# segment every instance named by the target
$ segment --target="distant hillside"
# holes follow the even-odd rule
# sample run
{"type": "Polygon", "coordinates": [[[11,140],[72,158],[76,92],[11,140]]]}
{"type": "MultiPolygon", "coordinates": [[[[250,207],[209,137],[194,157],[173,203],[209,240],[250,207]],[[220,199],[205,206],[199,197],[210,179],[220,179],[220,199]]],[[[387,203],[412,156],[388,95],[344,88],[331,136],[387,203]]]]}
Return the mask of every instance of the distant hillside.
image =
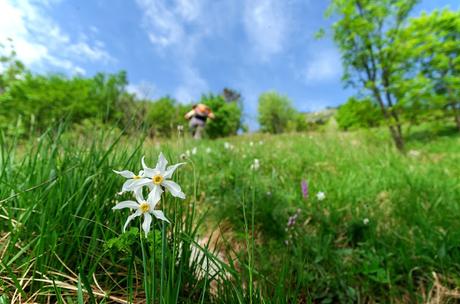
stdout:
{"type": "Polygon", "coordinates": [[[307,123],[312,124],[324,125],[324,124],[328,123],[330,119],[334,117],[337,112],[337,108],[328,108],[326,109],[321,111],[315,112],[307,112],[301,113],[305,116],[307,123]]]}

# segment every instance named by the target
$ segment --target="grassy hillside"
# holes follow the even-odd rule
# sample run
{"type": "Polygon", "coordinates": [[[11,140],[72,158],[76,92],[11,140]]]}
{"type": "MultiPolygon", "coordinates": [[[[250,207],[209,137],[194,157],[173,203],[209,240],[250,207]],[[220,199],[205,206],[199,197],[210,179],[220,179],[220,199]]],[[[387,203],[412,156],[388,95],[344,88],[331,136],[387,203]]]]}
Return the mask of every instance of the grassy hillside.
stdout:
{"type": "Polygon", "coordinates": [[[425,142],[411,140],[406,155],[394,151],[388,139],[364,132],[295,134],[276,136],[251,135],[222,140],[196,142],[184,139],[159,143],[95,132],[92,139],[49,133],[27,142],[3,138],[1,147],[0,184],[0,303],[42,302],[77,303],[141,302],[144,298],[155,299],[156,303],[245,303],[428,302],[437,297],[447,301],[456,297],[460,286],[460,142],[459,136],[448,136],[425,142]],[[111,211],[116,202],[128,198],[129,194],[117,195],[125,179],[111,171],[127,169],[136,172],[141,169],[141,159],[144,154],[148,165],[154,166],[161,150],[170,163],[186,162],[173,177],[188,197],[180,201],[167,194],[160,207],[173,224],[166,225],[154,220],[155,230],[145,238],[139,230],[140,219],[134,220],[123,235],[122,228],[129,210],[111,211]]]}

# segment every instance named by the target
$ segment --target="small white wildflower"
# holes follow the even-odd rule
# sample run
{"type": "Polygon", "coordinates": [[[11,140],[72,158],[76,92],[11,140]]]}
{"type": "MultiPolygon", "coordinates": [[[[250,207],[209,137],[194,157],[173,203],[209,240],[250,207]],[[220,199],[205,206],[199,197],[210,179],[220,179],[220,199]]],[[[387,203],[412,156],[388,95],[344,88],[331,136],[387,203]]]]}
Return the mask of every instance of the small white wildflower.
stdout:
{"type": "Polygon", "coordinates": [[[195,155],[197,153],[197,149],[195,146],[191,151],[192,155],[195,155]]]}
{"type": "Polygon", "coordinates": [[[260,163],[258,159],[254,159],[253,163],[251,164],[250,169],[255,171],[259,169],[260,167],[260,163]]]}
{"type": "Polygon", "coordinates": [[[411,150],[408,152],[408,156],[415,158],[419,157],[420,155],[420,151],[415,150],[411,150]]]}
{"type": "Polygon", "coordinates": [[[184,153],[180,154],[180,159],[182,160],[186,160],[188,158],[186,154],[187,153],[184,153]]]}
{"type": "Polygon", "coordinates": [[[152,219],[152,215],[161,220],[165,221],[169,223],[169,220],[165,216],[163,212],[159,210],[155,210],[155,208],[158,203],[160,199],[160,196],[155,197],[150,195],[146,201],[142,194],[142,188],[138,188],[135,192],[135,195],[137,202],[132,200],[122,201],[111,209],[114,210],[128,208],[136,211],[128,217],[125,223],[123,228],[123,232],[125,232],[126,228],[131,221],[136,217],[143,215],[144,216],[144,220],[142,224],[142,228],[146,236],[150,230],[152,219]]]}
{"type": "Polygon", "coordinates": [[[251,141],[249,144],[251,147],[255,144],[251,141]]]}
{"type": "Polygon", "coordinates": [[[318,192],[316,195],[317,199],[320,201],[324,200],[326,197],[325,193],[323,192],[318,192]]]}
{"type": "Polygon", "coordinates": [[[184,130],[184,126],[182,125],[178,125],[177,128],[178,132],[182,132],[184,130]]]}
{"type": "Polygon", "coordinates": [[[206,149],[206,153],[209,153],[207,154],[211,153],[212,149],[211,151],[211,148],[207,147],[206,149]]]}
{"type": "Polygon", "coordinates": [[[370,224],[369,223],[369,219],[368,218],[364,218],[363,220],[363,224],[366,225],[370,224]]]}
{"type": "Polygon", "coordinates": [[[263,142],[265,141],[261,140],[259,141],[259,145],[261,145],[265,143],[263,142]]]}

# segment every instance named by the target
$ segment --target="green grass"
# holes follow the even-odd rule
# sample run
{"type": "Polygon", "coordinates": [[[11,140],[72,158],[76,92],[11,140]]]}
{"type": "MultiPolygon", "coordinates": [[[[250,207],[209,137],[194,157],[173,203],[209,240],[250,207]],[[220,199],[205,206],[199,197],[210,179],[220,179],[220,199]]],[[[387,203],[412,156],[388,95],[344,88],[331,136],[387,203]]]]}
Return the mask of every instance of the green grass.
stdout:
{"type": "Polygon", "coordinates": [[[20,303],[25,301],[68,303],[107,303],[129,301],[137,303],[146,298],[157,303],[313,303],[424,302],[435,295],[454,302],[455,289],[460,287],[460,138],[455,134],[422,142],[411,139],[408,150],[417,150],[405,155],[394,150],[388,138],[368,132],[293,134],[277,136],[252,135],[213,141],[194,142],[183,138],[157,145],[147,140],[127,138],[106,132],[80,138],[59,131],[26,141],[13,138],[1,138],[0,175],[0,303],[20,303]],[[197,146],[197,153],[190,156],[174,177],[188,197],[183,201],[167,196],[161,207],[173,224],[166,225],[163,236],[161,222],[155,221],[155,230],[146,238],[138,231],[140,220],[134,220],[125,235],[120,232],[129,211],[112,211],[115,202],[127,197],[116,196],[124,180],[111,170],[140,170],[140,158],[145,154],[148,164],[154,165],[161,150],[172,164],[181,161],[180,154],[197,146]],[[302,180],[309,181],[309,197],[304,199],[299,187],[302,180]],[[260,170],[249,170],[254,158],[260,159],[260,170]],[[298,212],[296,224],[287,227],[288,218],[298,212]],[[320,191],[326,192],[326,200],[319,201],[315,195],[320,191]],[[233,149],[224,149],[225,140],[234,145],[233,149]]]}

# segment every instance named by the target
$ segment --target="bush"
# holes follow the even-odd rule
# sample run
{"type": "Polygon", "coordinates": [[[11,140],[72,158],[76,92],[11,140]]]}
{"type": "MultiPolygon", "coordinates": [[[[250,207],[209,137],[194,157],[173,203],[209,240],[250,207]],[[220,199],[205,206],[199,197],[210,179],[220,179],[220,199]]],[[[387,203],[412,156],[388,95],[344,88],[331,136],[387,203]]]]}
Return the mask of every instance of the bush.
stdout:
{"type": "Polygon", "coordinates": [[[157,136],[165,136],[169,137],[173,134],[177,127],[178,116],[178,112],[176,106],[176,101],[169,97],[163,97],[152,103],[148,103],[148,109],[146,115],[145,122],[147,126],[150,130],[152,135],[157,136]]]}
{"type": "Polygon", "coordinates": [[[212,138],[223,137],[227,136],[236,135],[241,126],[242,110],[240,105],[237,100],[227,102],[222,96],[216,96],[212,94],[203,95],[200,102],[209,106],[215,115],[215,119],[211,120],[208,120],[208,123],[206,127],[206,132],[208,136],[212,138]]]}
{"type": "Polygon", "coordinates": [[[277,134],[289,130],[288,125],[292,128],[293,124],[296,129],[296,123],[294,122],[289,123],[289,121],[298,121],[297,113],[292,106],[292,102],[285,96],[281,95],[276,92],[266,92],[259,97],[258,112],[258,119],[262,131],[277,134]]]}
{"type": "Polygon", "coordinates": [[[377,106],[369,99],[359,100],[353,97],[344,104],[340,106],[337,112],[337,121],[340,128],[346,130],[353,128],[365,128],[374,127],[378,126],[381,122],[383,118],[381,112],[377,106]]]}

